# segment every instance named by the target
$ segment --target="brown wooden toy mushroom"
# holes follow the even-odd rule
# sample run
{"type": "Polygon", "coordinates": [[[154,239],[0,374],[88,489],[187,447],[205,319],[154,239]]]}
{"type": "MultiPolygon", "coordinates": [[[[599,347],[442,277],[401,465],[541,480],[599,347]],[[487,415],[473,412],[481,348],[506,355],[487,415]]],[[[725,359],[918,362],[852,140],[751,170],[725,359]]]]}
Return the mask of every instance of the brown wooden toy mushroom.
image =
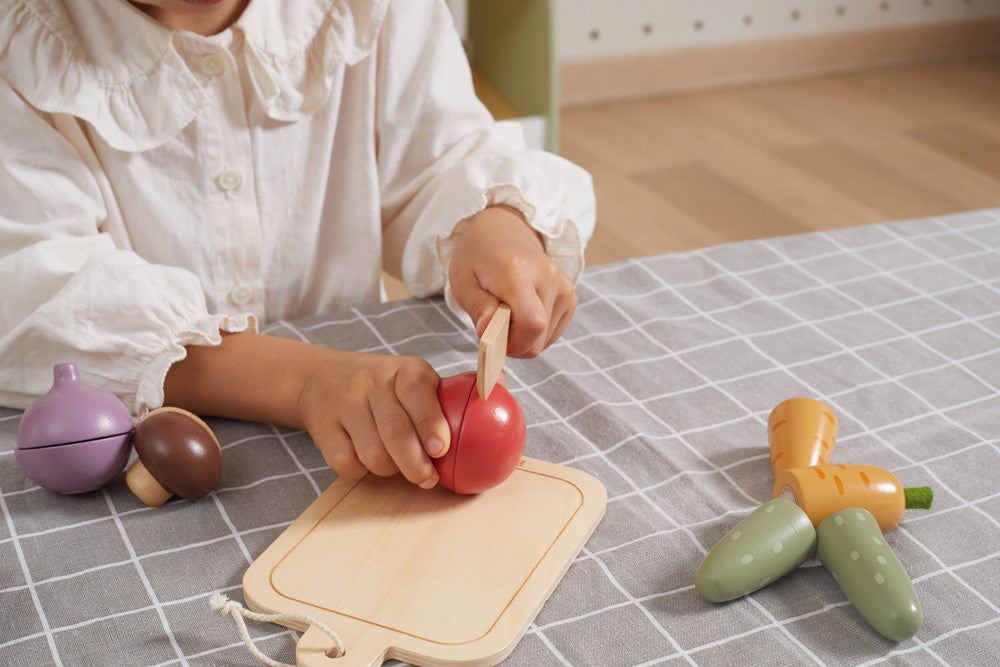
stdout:
{"type": "Polygon", "coordinates": [[[150,412],[136,424],[133,441],[138,458],[130,465],[126,474],[126,483],[135,495],[147,505],[160,507],[174,494],[189,500],[196,500],[206,495],[215,487],[221,475],[222,463],[221,449],[213,432],[200,418],[180,408],[164,407],[150,412]]]}

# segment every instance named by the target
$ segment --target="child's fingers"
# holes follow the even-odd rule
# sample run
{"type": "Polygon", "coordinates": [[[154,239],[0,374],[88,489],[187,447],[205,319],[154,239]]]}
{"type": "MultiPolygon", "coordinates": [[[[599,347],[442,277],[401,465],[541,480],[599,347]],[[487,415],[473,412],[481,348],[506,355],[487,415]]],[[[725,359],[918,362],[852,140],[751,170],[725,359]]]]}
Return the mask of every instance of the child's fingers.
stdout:
{"type": "Polygon", "coordinates": [[[554,326],[550,328],[549,338],[545,345],[546,348],[557,340],[564,332],[570,323],[575,312],[575,298],[573,307],[565,309],[558,316],[558,320],[554,326]]]}
{"type": "Polygon", "coordinates": [[[355,450],[354,444],[349,436],[339,424],[335,424],[327,433],[319,436],[314,436],[315,443],[327,465],[340,476],[346,477],[350,479],[360,479],[369,471],[358,457],[355,450]]]}
{"type": "Polygon", "coordinates": [[[507,355],[516,358],[533,358],[543,351],[549,327],[549,308],[531,284],[525,284],[505,296],[505,302],[511,307],[511,316],[509,328],[507,355]]]}
{"type": "Polygon", "coordinates": [[[517,303],[510,303],[512,311],[508,353],[512,356],[529,358],[537,356],[560,336],[570,321],[565,316],[568,311],[570,318],[575,311],[576,299],[572,281],[554,262],[546,258],[546,263],[535,267],[536,273],[525,275],[517,288],[517,303]]]}
{"type": "Polygon", "coordinates": [[[437,473],[421,445],[408,413],[399,402],[392,387],[386,387],[386,391],[380,391],[371,397],[374,418],[384,451],[393,463],[393,468],[397,469],[413,484],[433,486],[437,480],[437,473]]]}
{"type": "Polygon", "coordinates": [[[345,415],[345,429],[352,440],[355,451],[360,461],[368,470],[377,475],[387,477],[398,472],[398,468],[385,446],[377,424],[374,411],[376,406],[372,404],[371,394],[368,398],[368,409],[352,410],[350,415],[345,415]]]}
{"type": "Polygon", "coordinates": [[[396,397],[406,412],[421,446],[427,455],[436,458],[443,456],[450,447],[451,430],[440,404],[437,393],[440,377],[428,364],[403,366],[396,375],[395,390],[396,397]]]}

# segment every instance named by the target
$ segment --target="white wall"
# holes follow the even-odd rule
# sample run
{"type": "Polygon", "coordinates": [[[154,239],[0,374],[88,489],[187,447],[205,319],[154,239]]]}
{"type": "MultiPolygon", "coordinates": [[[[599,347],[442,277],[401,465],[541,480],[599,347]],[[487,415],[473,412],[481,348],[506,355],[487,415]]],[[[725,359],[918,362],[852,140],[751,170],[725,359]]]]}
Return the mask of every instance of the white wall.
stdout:
{"type": "Polygon", "coordinates": [[[668,50],[688,47],[880,28],[1000,16],[1000,0],[557,0],[557,42],[560,62],[668,50]]]}

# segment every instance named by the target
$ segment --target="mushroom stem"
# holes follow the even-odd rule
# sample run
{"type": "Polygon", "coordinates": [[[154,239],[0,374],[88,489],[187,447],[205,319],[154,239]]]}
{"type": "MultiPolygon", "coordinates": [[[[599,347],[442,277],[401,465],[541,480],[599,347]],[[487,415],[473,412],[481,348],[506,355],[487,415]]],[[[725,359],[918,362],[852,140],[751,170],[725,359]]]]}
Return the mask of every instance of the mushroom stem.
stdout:
{"type": "Polygon", "coordinates": [[[141,501],[150,506],[157,507],[162,506],[173,494],[165,489],[149,472],[140,460],[136,459],[129,467],[126,473],[126,484],[141,501]]]}

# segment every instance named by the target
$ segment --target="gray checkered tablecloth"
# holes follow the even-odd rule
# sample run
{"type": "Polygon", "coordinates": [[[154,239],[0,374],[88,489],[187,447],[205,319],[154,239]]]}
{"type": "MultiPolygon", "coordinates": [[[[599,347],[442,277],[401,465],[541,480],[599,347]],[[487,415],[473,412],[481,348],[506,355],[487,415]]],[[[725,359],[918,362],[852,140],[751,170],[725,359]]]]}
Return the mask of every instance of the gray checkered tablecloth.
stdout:
{"type": "MultiPolygon", "coordinates": [[[[508,661],[511,665],[756,664],[997,664],[1000,626],[1000,209],[727,245],[588,269],[579,286],[580,310],[564,337],[538,359],[508,361],[509,386],[527,414],[527,455],[585,470],[602,480],[609,492],[607,514],[508,661]],[[766,418],[776,404],[795,395],[826,401],[841,421],[834,461],[874,464],[892,471],[906,486],[932,485],[936,499],[931,512],[910,511],[887,539],[914,580],[926,617],[916,637],[896,644],[881,639],[860,619],[824,568],[809,564],[749,597],[719,606],[703,601],[693,589],[692,575],[705,554],[727,530],[770,496],[772,477],[767,451],[766,418]]],[[[334,480],[305,433],[268,425],[211,420],[224,450],[224,475],[215,493],[196,503],[174,500],[156,510],[139,504],[120,479],[100,492],[66,497],[39,489],[22,476],[12,453],[19,413],[0,410],[0,663],[7,665],[258,665],[242,644],[232,621],[210,610],[206,600],[216,590],[242,601],[241,577],[250,562],[334,480]]],[[[475,368],[476,341],[437,300],[410,300],[273,325],[266,332],[343,348],[424,357],[444,376],[475,368]]],[[[296,633],[270,624],[250,623],[261,650],[275,658],[293,663],[296,633]]]]}

